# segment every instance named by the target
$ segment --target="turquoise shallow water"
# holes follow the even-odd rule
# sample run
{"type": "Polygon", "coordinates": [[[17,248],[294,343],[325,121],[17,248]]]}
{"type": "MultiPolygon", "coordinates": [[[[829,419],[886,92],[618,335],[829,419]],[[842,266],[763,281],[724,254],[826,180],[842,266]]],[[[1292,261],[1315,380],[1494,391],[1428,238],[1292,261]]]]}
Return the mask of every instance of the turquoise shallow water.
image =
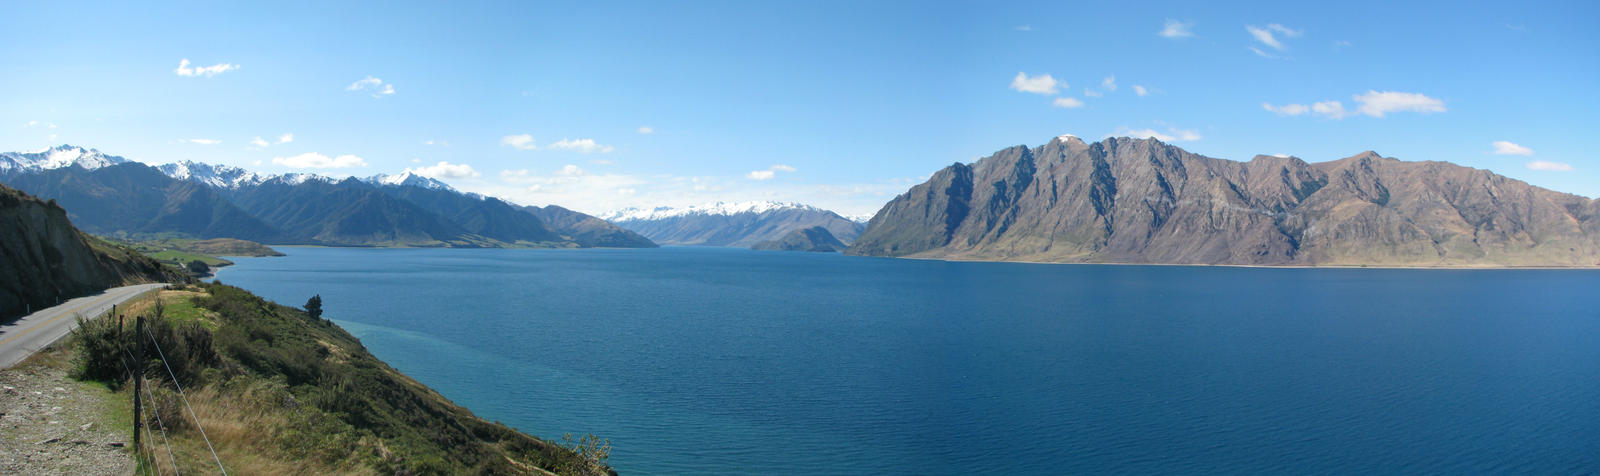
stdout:
{"type": "Polygon", "coordinates": [[[327,315],[362,339],[374,354],[480,415],[543,437],[593,432],[613,440],[613,464],[624,474],[1287,473],[1594,473],[1600,461],[1600,271],[1483,270],[1274,269],[954,263],[728,249],[671,247],[645,250],[449,250],[283,248],[286,258],[242,258],[218,277],[291,306],[321,293],[327,315]]]}

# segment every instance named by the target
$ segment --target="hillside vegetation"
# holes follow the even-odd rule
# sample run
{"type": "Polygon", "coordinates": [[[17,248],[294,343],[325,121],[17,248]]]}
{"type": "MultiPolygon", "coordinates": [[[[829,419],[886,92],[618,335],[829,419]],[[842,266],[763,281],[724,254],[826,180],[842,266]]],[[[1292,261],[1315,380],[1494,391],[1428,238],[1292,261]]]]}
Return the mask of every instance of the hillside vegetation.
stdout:
{"type": "Polygon", "coordinates": [[[608,474],[604,461],[609,446],[591,437],[564,446],[534,438],[498,423],[487,422],[378,360],[353,336],[320,316],[319,304],[310,312],[272,303],[233,286],[204,284],[165,292],[123,310],[131,316],[120,327],[117,319],[106,318],[86,323],[73,335],[80,354],[74,368],[75,377],[103,382],[129,393],[123,357],[137,352],[132,315],[149,315],[147,341],[156,341],[162,351],[148,350],[147,365],[139,369],[151,390],[151,407],[165,424],[173,455],[158,445],[155,463],[170,468],[172,458],[184,474],[214,473],[217,464],[182,403],[166,368],[171,367],[222,464],[234,474],[608,474]]]}

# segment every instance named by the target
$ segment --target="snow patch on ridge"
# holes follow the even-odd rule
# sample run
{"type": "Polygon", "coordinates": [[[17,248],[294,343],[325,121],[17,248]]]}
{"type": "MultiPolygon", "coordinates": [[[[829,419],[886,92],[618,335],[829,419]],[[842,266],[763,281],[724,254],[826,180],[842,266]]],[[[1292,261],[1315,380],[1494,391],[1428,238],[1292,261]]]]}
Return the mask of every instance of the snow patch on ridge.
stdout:
{"type": "Polygon", "coordinates": [[[647,209],[629,208],[599,215],[603,220],[611,221],[657,220],[694,215],[735,215],[747,213],[758,214],[787,209],[794,209],[812,211],[827,211],[813,206],[790,202],[762,201],[748,201],[744,202],[718,202],[710,204],[684,207],[658,207],[647,209]]]}

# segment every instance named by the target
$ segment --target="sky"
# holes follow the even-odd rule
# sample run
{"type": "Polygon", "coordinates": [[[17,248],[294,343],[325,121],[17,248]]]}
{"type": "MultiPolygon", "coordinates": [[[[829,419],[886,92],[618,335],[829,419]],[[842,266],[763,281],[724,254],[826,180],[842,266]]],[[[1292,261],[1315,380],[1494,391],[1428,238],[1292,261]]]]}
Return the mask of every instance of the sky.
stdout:
{"type": "Polygon", "coordinates": [[[1319,163],[1371,150],[1403,160],[1438,160],[1485,169],[1559,191],[1600,198],[1600,70],[1600,2],[1259,2],[1156,2],[920,3],[810,2],[475,3],[212,2],[147,5],[132,3],[6,2],[0,14],[0,150],[25,151],[69,143],[152,164],[189,160],[237,166],[264,173],[313,172],[338,177],[414,171],[471,191],[532,205],[557,204],[584,212],[753,200],[799,201],[851,215],[869,213],[944,166],[978,159],[1011,145],[1042,145],[1057,135],[1155,137],[1202,155],[1237,160],[1284,153],[1319,163]]]}

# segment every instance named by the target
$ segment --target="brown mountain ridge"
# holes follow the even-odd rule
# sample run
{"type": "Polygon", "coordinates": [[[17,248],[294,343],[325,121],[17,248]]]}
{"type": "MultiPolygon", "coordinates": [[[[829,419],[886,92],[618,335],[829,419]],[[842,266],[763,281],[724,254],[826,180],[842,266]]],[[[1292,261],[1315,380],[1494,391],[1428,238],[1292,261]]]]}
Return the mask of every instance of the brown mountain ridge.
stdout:
{"type": "Polygon", "coordinates": [[[954,163],[885,205],[846,253],[860,255],[975,260],[1164,264],[1475,267],[1531,266],[1600,267],[1600,200],[1548,190],[1489,172],[1444,162],[1407,162],[1369,152],[1334,161],[1311,163],[1293,157],[1257,156],[1246,163],[1202,156],[1153,139],[1108,138],[1094,144],[1063,135],[1040,147],[1014,146],[969,164],[954,163]]]}

